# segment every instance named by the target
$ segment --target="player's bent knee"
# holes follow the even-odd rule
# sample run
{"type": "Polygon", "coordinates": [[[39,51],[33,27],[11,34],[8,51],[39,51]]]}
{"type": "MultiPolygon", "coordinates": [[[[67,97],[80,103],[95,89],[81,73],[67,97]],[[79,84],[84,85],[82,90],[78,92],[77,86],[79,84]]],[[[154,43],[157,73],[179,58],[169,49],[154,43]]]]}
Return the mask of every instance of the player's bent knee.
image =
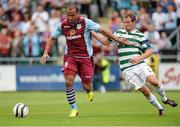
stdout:
{"type": "Polygon", "coordinates": [[[65,83],[67,87],[69,87],[73,85],[73,81],[71,80],[66,80],[65,83]]]}
{"type": "Polygon", "coordinates": [[[157,86],[159,86],[159,83],[157,79],[154,75],[150,75],[149,77],[148,75],[147,82],[148,82],[152,85],[156,87],[157,86]]]}
{"type": "Polygon", "coordinates": [[[65,76],[65,82],[66,86],[72,86],[74,82],[74,78],[76,77],[69,75],[71,76],[65,76]]]}
{"type": "Polygon", "coordinates": [[[151,81],[149,83],[154,86],[157,87],[159,86],[159,83],[157,79],[155,78],[156,79],[151,79],[151,81]]]}

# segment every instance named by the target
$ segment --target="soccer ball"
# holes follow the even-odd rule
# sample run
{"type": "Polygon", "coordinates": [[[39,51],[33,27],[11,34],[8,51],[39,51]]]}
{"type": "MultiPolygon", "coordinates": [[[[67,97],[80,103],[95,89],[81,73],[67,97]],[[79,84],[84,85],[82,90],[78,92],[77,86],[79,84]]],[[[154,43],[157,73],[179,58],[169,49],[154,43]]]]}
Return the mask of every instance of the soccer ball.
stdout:
{"type": "Polygon", "coordinates": [[[28,106],[23,103],[17,103],[13,108],[13,113],[15,117],[22,118],[27,116],[29,112],[29,110],[28,106]]]}

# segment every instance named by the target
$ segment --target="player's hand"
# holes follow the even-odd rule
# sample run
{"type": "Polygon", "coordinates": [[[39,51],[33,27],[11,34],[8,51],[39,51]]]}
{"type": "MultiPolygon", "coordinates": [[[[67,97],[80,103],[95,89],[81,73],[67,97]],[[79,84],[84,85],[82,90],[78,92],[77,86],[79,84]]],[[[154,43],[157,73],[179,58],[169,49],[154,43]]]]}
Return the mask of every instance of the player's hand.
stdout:
{"type": "Polygon", "coordinates": [[[125,38],[118,38],[118,41],[119,43],[129,45],[129,41],[125,38]]]}
{"type": "Polygon", "coordinates": [[[138,43],[133,43],[128,41],[128,39],[124,38],[121,37],[121,39],[120,37],[118,42],[122,44],[129,45],[138,46],[138,43]]]}
{"type": "Polygon", "coordinates": [[[49,59],[49,55],[48,54],[44,54],[41,59],[40,62],[41,64],[45,64],[47,60],[48,57],[49,59]]]}
{"type": "Polygon", "coordinates": [[[137,64],[142,60],[140,56],[136,56],[138,57],[134,57],[129,60],[129,62],[131,62],[133,64],[137,64]]]}

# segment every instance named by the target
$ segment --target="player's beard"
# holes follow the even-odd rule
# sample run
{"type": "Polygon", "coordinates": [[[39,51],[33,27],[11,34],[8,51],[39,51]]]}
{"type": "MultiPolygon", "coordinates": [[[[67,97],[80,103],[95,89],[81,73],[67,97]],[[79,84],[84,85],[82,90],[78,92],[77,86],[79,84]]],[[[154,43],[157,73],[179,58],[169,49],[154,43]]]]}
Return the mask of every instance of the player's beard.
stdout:
{"type": "Polygon", "coordinates": [[[77,23],[77,21],[69,21],[70,24],[73,25],[77,23]]]}
{"type": "Polygon", "coordinates": [[[69,22],[72,26],[73,25],[77,24],[79,17],[77,17],[77,18],[73,20],[69,20],[69,22]]]}

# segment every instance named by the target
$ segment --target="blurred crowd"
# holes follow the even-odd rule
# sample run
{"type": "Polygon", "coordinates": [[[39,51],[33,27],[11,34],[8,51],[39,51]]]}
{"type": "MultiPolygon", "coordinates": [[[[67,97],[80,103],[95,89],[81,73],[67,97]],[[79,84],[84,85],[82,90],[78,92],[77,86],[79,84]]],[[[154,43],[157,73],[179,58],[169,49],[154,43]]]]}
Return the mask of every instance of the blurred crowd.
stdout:
{"type": "MultiPolygon", "coordinates": [[[[46,40],[52,31],[56,26],[59,23],[64,19],[66,15],[65,16],[66,7],[69,2],[76,2],[81,14],[89,18],[96,20],[99,16],[103,17],[103,10],[99,9],[107,5],[107,3],[103,4],[100,0],[47,0],[1,0],[0,7],[0,57],[40,57],[42,54],[45,47],[46,40]],[[94,10],[91,12],[90,14],[90,10],[94,10]]],[[[60,36],[57,41],[55,46],[50,53],[51,56],[62,55],[64,50],[65,44],[65,40],[64,36],[60,36]]]]}
{"type": "Polygon", "coordinates": [[[153,1],[151,0],[147,2],[149,3],[138,2],[138,0],[113,0],[112,8],[113,7],[115,11],[112,13],[111,18],[108,23],[111,30],[113,32],[117,31],[119,28],[123,28],[123,23],[121,19],[123,19],[121,17],[127,13],[132,13],[136,15],[137,19],[137,23],[136,27],[142,32],[143,32],[151,44],[153,49],[154,53],[158,53],[162,50],[167,49],[176,49],[177,47],[176,41],[176,37],[175,37],[170,40],[168,37],[177,27],[180,23],[180,0],[165,0],[153,1]]]}
{"type": "MultiPolygon", "coordinates": [[[[146,36],[152,44],[154,52],[158,52],[162,49],[169,49],[176,48],[176,41],[169,40],[168,36],[180,23],[180,0],[161,0],[157,1],[149,0],[145,0],[140,2],[137,0],[1,0],[0,7],[0,57],[40,57],[43,52],[47,38],[55,27],[60,22],[65,18],[66,5],[70,2],[76,2],[78,5],[81,14],[87,17],[92,19],[97,22],[99,22],[98,18],[105,18],[109,16],[108,20],[106,23],[109,29],[114,32],[120,28],[123,28],[123,23],[121,19],[122,16],[127,13],[134,13],[137,17],[137,28],[144,32],[146,36]],[[109,10],[111,10],[109,14],[109,10]]],[[[103,52],[103,55],[108,56],[112,56],[117,55],[117,46],[112,43],[110,46],[103,46],[95,40],[93,40],[95,44],[95,52],[103,52]]],[[[60,36],[57,41],[50,54],[52,56],[62,56],[64,50],[65,44],[65,40],[64,36],[60,36]]]]}

